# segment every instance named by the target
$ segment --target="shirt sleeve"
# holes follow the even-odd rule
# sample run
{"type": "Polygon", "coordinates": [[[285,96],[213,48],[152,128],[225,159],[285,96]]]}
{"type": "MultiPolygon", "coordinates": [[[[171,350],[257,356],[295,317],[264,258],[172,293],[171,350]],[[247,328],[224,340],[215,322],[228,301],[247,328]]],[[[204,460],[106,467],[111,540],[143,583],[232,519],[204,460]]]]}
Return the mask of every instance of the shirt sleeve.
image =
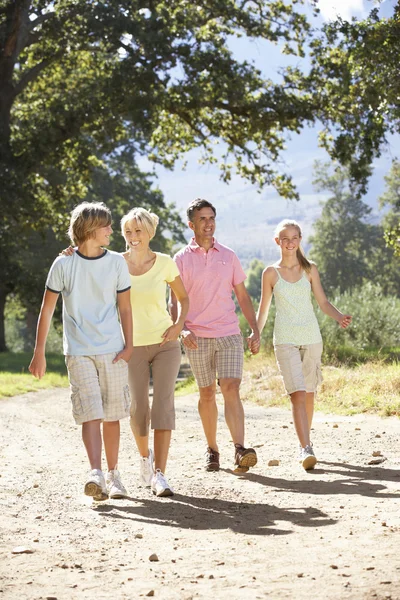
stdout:
{"type": "Polygon", "coordinates": [[[63,270],[61,257],[58,257],[53,263],[48,274],[45,286],[49,291],[56,293],[61,293],[64,289],[64,274],[63,270]]]}
{"type": "Polygon", "coordinates": [[[180,276],[180,272],[178,267],[176,263],[172,258],[168,257],[165,267],[165,281],[168,283],[172,283],[170,282],[174,281],[177,276],[180,276]]]}
{"type": "Polygon", "coordinates": [[[233,263],[233,272],[232,283],[233,287],[245,281],[247,277],[244,271],[236,254],[234,254],[233,263]]]}
{"type": "Polygon", "coordinates": [[[121,293],[126,291],[131,288],[131,281],[128,267],[125,259],[121,256],[119,261],[118,270],[117,293],[121,293]]]}

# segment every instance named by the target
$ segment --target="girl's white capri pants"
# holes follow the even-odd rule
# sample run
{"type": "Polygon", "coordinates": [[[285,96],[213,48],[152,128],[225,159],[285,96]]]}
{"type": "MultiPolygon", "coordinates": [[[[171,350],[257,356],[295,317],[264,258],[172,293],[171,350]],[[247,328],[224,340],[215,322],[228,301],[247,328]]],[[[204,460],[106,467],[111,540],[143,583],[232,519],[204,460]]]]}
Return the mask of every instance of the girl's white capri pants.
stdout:
{"type": "Polygon", "coordinates": [[[323,346],[322,342],[319,343],[306,345],[278,344],[274,348],[278,367],[283,379],[284,384],[286,391],[289,395],[297,391],[316,392],[318,385],[322,382],[321,363],[321,358],[323,346]]]}

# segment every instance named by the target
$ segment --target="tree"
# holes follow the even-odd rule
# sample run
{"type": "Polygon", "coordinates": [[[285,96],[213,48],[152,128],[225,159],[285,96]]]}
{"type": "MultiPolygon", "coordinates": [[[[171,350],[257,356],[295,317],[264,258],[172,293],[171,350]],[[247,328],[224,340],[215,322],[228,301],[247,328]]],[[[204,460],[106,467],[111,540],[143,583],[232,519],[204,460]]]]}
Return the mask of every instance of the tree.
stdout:
{"type": "Polygon", "coordinates": [[[371,226],[366,222],[371,210],[349,187],[349,169],[338,167],[330,174],[330,164],[316,161],[314,185],[318,191],[328,190],[331,194],[328,200],[324,201],[321,216],[314,224],[314,233],[309,240],[312,245],[310,256],[316,263],[321,274],[322,283],[326,290],[338,289],[342,292],[358,285],[369,275],[368,258],[370,247],[370,236],[371,226]]]}
{"type": "Polygon", "coordinates": [[[246,287],[248,291],[250,296],[254,302],[259,303],[261,296],[261,279],[263,271],[265,268],[265,264],[261,261],[255,258],[250,264],[247,274],[246,287]]]}
{"type": "Polygon", "coordinates": [[[384,194],[380,197],[379,202],[381,207],[390,206],[389,212],[385,216],[383,224],[386,231],[385,238],[389,246],[393,248],[396,256],[400,256],[400,162],[394,160],[390,171],[385,178],[386,186],[384,194]]]}
{"type": "Polygon", "coordinates": [[[348,167],[351,180],[360,184],[359,194],[365,193],[371,165],[374,159],[380,156],[387,142],[388,135],[400,133],[400,81],[398,75],[398,52],[400,33],[400,6],[397,2],[391,18],[379,18],[378,9],[374,9],[366,20],[349,22],[339,19],[324,26],[320,35],[310,42],[312,66],[309,77],[308,86],[314,100],[319,120],[325,125],[321,135],[321,142],[333,159],[348,167]]]}
{"type": "MultiPolygon", "coordinates": [[[[229,48],[230,36],[243,36],[284,44],[286,53],[303,55],[303,43],[310,30],[305,16],[296,10],[297,0],[244,3],[231,0],[215,0],[194,4],[187,0],[158,0],[145,8],[140,0],[111,0],[105,3],[82,0],[0,0],[0,206],[3,218],[0,227],[0,246],[2,277],[0,289],[0,351],[5,348],[1,330],[2,310],[7,294],[14,292],[24,277],[17,242],[27,247],[32,232],[52,230],[57,239],[66,228],[69,207],[86,196],[96,169],[105,165],[104,159],[122,148],[137,154],[148,154],[151,160],[172,168],[179,157],[192,148],[203,148],[203,161],[220,162],[221,175],[227,182],[234,170],[258,185],[274,185],[282,196],[297,198],[290,176],[276,170],[275,165],[283,147],[285,132],[298,132],[305,123],[314,121],[315,115],[307,93],[300,94],[283,73],[281,85],[266,80],[252,64],[235,60],[229,48]],[[215,151],[217,142],[223,142],[223,151],[215,151]]],[[[300,78],[298,70],[291,70],[291,81],[300,78]]]]}

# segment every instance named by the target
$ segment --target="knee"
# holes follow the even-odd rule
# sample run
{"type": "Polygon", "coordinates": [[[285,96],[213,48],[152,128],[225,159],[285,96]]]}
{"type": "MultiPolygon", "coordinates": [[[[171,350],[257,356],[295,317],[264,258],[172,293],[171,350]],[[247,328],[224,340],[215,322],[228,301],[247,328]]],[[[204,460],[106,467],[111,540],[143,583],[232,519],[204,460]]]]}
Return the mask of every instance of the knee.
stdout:
{"type": "Polygon", "coordinates": [[[215,386],[210,386],[206,387],[203,387],[199,389],[200,393],[200,397],[199,402],[203,404],[209,404],[215,402],[215,386]]]}
{"type": "Polygon", "coordinates": [[[289,395],[292,403],[293,404],[297,406],[302,405],[306,403],[306,392],[304,391],[297,391],[289,395]]]}
{"type": "Polygon", "coordinates": [[[241,381],[240,379],[228,379],[226,380],[220,380],[220,385],[221,391],[223,395],[239,394],[239,392],[241,381]]]}

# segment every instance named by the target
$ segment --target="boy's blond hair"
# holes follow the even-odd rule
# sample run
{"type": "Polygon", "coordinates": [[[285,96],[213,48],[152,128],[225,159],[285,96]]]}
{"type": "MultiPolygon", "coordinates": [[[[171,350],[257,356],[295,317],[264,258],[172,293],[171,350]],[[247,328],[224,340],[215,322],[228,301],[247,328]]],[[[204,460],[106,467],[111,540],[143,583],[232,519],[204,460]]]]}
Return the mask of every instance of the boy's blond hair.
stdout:
{"type": "Polygon", "coordinates": [[[156,232],[157,226],[159,222],[159,218],[156,214],[149,211],[141,207],[137,207],[130,210],[121,220],[121,228],[122,234],[125,238],[125,232],[127,224],[135,220],[139,225],[143,226],[149,236],[150,240],[154,237],[156,232]]]}
{"type": "Polygon", "coordinates": [[[70,226],[69,224],[68,234],[73,243],[78,246],[93,237],[95,230],[105,226],[111,225],[112,219],[110,210],[101,202],[92,203],[84,202],[74,208],[71,213],[70,226]]]}

